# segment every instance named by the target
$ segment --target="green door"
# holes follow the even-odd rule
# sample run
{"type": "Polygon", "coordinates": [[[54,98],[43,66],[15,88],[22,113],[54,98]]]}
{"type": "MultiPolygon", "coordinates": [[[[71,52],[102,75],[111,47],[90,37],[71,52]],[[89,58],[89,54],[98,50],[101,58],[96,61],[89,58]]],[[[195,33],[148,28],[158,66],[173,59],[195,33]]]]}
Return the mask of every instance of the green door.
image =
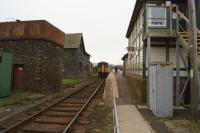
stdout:
{"type": "Polygon", "coordinates": [[[12,54],[3,52],[0,52],[0,97],[4,97],[9,95],[11,90],[11,86],[12,70],[12,54]]]}

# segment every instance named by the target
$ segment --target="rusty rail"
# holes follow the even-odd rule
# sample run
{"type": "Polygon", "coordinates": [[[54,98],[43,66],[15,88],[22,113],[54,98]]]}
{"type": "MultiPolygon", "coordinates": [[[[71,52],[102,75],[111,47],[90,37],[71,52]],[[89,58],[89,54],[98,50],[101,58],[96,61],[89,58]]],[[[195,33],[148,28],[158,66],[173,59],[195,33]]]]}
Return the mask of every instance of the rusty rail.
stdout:
{"type": "MultiPolygon", "coordinates": [[[[6,133],[16,130],[14,129],[18,129],[19,127],[24,125],[25,123],[33,121],[31,120],[35,118],[38,116],[42,113],[46,111],[57,104],[58,104],[69,98],[69,97],[74,95],[78,93],[82,90],[86,88],[94,83],[98,81],[98,79],[95,80],[86,85],[80,89],[74,92],[59,100],[53,103],[41,110],[28,117],[24,120],[20,121],[20,122],[15,124],[12,126],[1,131],[0,132],[1,133],[6,133]]],[[[77,114],[75,117],[77,118],[75,119],[77,119],[79,115],[83,110],[86,106],[88,104],[92,97],[90,97],[90,100],[87,101],[87,104],[86,103],[77,114]]],[[[72,123],[71,121],[70,124],[71,125],[66,127],[70,127],[72,125],[75,120],[74,118],[72,123]]],[[[104,80],[101,84],[101,86],[100,86],[96,89],[99,89],[102,85],[103,84],[104,80]]],[[[99,90],[96,90],[95,92],[96,93],[99,90]]],[[[95,94],[91,95],[94,96],[94,95],[95,94]]]]}
{"type": "Polygon", "coordinates": [[[79,110],[75,116],[67,126],[62,133],[67,133],[67,132],[73,124],[75,121],[79,116],[84,109],[85,107],[86,109],[86,107],[91,100],[102,86],[105,80],[103,80],[100,84],[95,91],[86,102],[80,110],[79,110]]]}

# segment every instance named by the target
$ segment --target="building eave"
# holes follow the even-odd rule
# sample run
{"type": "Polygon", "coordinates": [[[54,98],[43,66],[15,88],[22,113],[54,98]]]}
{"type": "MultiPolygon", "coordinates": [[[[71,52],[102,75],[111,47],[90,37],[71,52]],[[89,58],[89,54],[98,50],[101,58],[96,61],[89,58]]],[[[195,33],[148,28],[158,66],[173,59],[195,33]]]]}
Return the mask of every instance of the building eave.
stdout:
{"type": "Polygon", "coordinates": [[[128,29],[126,35],[126,36],[128,39],[131,33],[135,23],[139,14],[140,10],[141,9],[143,5],[146,0],[137,0],[133,11],[131,19],[129,23],[128,29]]]}
{"type": "Polygon", "coordinates": [[[128,53],[126,53],[122,58],[121,60],[126,60],[128,57],[128,53]]]}

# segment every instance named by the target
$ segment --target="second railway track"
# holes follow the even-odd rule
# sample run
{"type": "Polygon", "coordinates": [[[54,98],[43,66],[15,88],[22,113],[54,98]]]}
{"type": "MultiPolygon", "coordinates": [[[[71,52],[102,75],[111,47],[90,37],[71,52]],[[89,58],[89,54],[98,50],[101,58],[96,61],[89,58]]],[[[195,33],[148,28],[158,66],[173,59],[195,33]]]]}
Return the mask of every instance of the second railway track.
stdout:
{"type": "Polygon", "coordinates": [[[51,104],[34,114],[33,114],[24,120],[19,122],[17,122],[13,125],[12,125],[1,131],[0,132],[1,133],[11,133],[15,132],[30,133],[64,133],[68,132],[73,124],[77,119],[81,113],[92,99],[98,91],[102,86],[105,80],[106,79],[98,79],[93,82],[89,84],[85,87],[82,89],[51,104]]]}

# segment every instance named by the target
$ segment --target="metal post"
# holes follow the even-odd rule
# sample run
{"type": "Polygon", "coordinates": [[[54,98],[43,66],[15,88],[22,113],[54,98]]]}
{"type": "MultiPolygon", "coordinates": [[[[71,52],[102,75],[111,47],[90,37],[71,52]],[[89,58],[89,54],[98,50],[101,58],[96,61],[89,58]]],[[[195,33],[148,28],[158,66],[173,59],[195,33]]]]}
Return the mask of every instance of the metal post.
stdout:
{"type": "Polygon", "coordinates": [[[189,44],[191,44],[192,48],[190,52],[191,66],[190,74],[191,82],[191,100],[192,112],[191,110],[192,115],[192,119],[195,121],[199,120],[198,119],[198,86],[198,68],[197,51],[197,39],[196,22],[196,18],[195,5],[195,1],[193,0],[188,0],[189,18],[190,21],[189,26],[190,29],[189,44]]]}
{"type": "Polygon", "coordinates": [[[173,21],[172,14],[172,6],[171,3],[169,8],[170,10],[170,36],[172,36],[172,19],[173,21]]]}
{"type": "Polygon", "coordinates": [[[185,59],[184,59],[182,51],[180,51],[181,62],[182,60],[187,72],[189,71],[188,65],[188,61],[187,63],[185,59]]]}
{"type": "Polygon", "coordinates": [[[114,133],[120,133],[120,129],[119,124],[118,115],[116,102],[114,94],[114,90],[113,85],[111,85],[112,87],[112,94],[113,108],[113,121],[114,133]]]}
{"type": "Polygon", "coordinates": [[[176,39],[176,106],[179,106],[180,104],[179,93],[180,95],[180,54],[179,56],[180,52],[180,49],[178,39],[176,39]]]}
{"type": "Polygon", "coordinates": [[[150,76],[149,68],[151,60],[151,39],[149,33],[148,25],[149,21],[148,17],[149,9],[148,11],[148,6],[146,3],[146,21],[147,19],[146,26],[147,40],[147,54],[146,52],[147,57],[148,58],[146,58],[148,62],[147,61],[148,64],[147,65],[148,69],[147,67],[148,71],[147,82],[147,106],[149,106],[149,99],[150,101],[149,96],[149,90],[150,86],[149,88],[150,83],[149,76],[150,78],[149,74],[150,76]]]}
{"type": "Polygon", "coordinates": [[[151,61],[151,39],[149,35],[147,38],[147,49],[148,63],[148,72],[147,85],[147,105],[149,105],[149,89],[150,87],[149,88],[150,84],[150,78],[149,80],[150,76],[150,73],[149,69],[151,61]]]}
{"type": "Polygon", "coordinates": [[[177,30],[176,28],[177,32],[179,32],[179,19],[178,10],[178,6],[176,6],[176,26],[177,30]]]}

